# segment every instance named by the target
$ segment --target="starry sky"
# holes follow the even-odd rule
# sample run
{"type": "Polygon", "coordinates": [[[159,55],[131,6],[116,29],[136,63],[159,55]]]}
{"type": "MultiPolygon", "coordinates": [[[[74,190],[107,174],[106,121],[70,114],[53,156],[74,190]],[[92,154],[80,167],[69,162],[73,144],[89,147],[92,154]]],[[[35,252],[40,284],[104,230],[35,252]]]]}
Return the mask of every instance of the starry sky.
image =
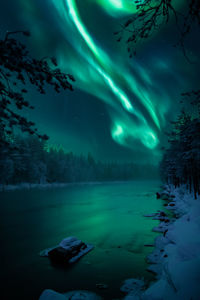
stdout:
{"type": "MultiPolygon", "coordinates": [[[[33,88],[28,95],[30,101],[35,106],[35,110],[25,114],[36,123],[39,129],[51,137],[49,143],[61,145],[68,151],[72,151],[77,154],[91,152],[95,158],[107,161],[130,161],[140,163],[158,163],[162,155],[161,147],[167,143],[165,133],[168,129],[170,121],[175,119],[180,109],[180,93],[198,87],[199,68],[198,57],[198,46],[195,40],[195,31],[187,41],[187,50],[194,63],[189,64],[179,49],[172,47],[178,37],[178,32],[175,27],[174,20],[160,30],[144,43],[139,45],[137,56],[131,59],[128,56],[125,42],[117,42],[114,33],[129,16],[137,12],[132,0],[11,0],[1,2],[1,36],[8,30],[30,30],[32,37],[25,41],[32,55],[38,58],[49,56],[55,56],[62,71],[72,74],[75,78],[74,92],[62,92],[58,95],[49,88],[45,96],[40,96],[33,88]]],[[[181,11],[184,7],[185,0],[174,0],[177,9],[181,11]]]]}

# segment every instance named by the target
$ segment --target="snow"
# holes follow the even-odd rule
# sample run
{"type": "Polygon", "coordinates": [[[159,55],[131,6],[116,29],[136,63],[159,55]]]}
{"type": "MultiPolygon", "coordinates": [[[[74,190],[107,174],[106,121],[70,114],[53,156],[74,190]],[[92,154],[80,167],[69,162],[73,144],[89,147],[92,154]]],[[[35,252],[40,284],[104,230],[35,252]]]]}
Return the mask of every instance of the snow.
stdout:
{"type": "Polygon", "coordinates": [[[129,293],[128,294],[124,299],[129,300],[140,300],[141,295],[143,290],[144,290],[145,286],[144,280],[142,279],[131,279],[133,278],[125,280],[120,290],[125,293],[129,293]]]}
{"type": "Polygon", "coordinates": [[[133,290],[135,294],[140,293],[141,290],[144,289],[145,284],[144,281],[145,280],[133,279],[132,278],[130,279],[125,280],[121,288],[119,289],[123,292],[126,293],[133,292],[133,290]]]}
{"type": "Polygon", "coordinates": [[[58,293],[52,290],[46,289],[48,290],[44,290],[39,299],[40,300],[77,300],[101,300],[101,297],[100,297],[95,294],[91,292],[85,291],[71,291],[67,293],[63,294],[58,293]]]}
{"type": "MultiPolygon", "coordinates": [[[[146,290],[139,294],[137,294],[137,290],[131,290],[124,299],[129,300],[169,300],[190,300],[200,300],[200,226],[200,199],[194,200],[193,196],[186,190],[184,186],[175,189],[171,186],[167,186],[161,195],[167,202],[167,206],[165,208],[173,211],[177,218],[169,222],[161,221],[160,225],[152,230],[163,233],[155,239],[155,250],[147,257],[147,261],[151,264],[147,270],[156,274],[157,281],[151,284],[146,290]]],[[[150,215],[154,218],[159,217],[158,213],[150,215]]]]}
{"type": "Polygon", "coordinates": [[[59,246],[67,250],[72,250],[73,247],[77,247],[81,245],[82,243],[82,241],[77,239],[76,237],[69,237],[64,239],[60,242],[59,246]]]}

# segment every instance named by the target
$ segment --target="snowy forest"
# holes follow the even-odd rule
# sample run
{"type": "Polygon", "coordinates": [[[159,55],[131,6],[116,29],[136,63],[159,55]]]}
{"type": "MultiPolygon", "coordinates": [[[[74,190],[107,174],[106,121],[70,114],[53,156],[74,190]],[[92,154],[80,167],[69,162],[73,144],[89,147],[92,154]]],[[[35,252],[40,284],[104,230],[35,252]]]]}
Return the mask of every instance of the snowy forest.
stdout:
{"type": "Polygon", "coordinates": [[[155,167],[150,165],[142,167],[132,163],[104,163],[100,161],[96,161],[90,153],[86,156],[82,155],[82,156],[75,155],[71,152],[67,154],[62,148],[52,147],[48,146],[47,142],[40,140],[34,136],[23,137],[21,136],[15,136],[6,146],[2,147],[0,165],[0,183],[5,184],[34,183],[38,183],[42,184],[47,183],[60,183],[77,182],[100,181],[119,181],[130,180],[143,177],[148,177],[148,172],[151,172],[151,175],[156,177],[156,172],[155,167]]]}

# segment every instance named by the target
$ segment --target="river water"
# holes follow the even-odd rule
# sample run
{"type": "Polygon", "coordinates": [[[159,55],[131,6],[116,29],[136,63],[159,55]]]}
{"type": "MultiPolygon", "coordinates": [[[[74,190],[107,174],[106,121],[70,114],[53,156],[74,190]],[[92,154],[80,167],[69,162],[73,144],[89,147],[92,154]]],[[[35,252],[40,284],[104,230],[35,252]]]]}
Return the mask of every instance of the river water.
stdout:
{"type": "Polygon", "coordinates": [[[71,185],[63,188],[39,189],[0,192],[0,202],[1,270],[1,282],[4,292],[3,300],[16,299],[37,300],[41,292],[46,288],[50,288],[60,292],[77,289],[91,290],[109,300],[121,297],[120,286],[124,279],[135,277],[142,277],[152,281],[152,275],[146,271],[147,265],[144,257],[153,250],[149,247],[144,247],[145,244],[152,244],[157,234],[152,232],[152,228],[158,224],[158,222],[142,216],[162,208],[162,201],[155,198],[155,193],[159,188],[160,182],[154,181],[134,181],[136,182],[71,185]],[[62,239],[69,236],[75,236],[95,246],[94,250],[89,253],[68,269],[56,268],[50,264],[48,258],[39,257],[39,252],[44,249],[58,244],[62,239]],[[99,282],[108,285],[107,289],[99,290],[96,286],[99,282]]]}

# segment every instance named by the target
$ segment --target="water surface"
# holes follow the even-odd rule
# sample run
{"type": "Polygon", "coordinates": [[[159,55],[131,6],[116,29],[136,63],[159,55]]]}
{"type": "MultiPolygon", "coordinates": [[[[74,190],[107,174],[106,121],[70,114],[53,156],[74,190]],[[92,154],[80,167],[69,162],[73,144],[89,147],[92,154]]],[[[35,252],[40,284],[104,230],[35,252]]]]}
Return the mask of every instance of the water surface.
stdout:
{"type": "Polygon", "coordinates": [[[37,189],[5,192],[0,192],[1,259],[3,263],[3,269],[1,266],[1,282],[7,295],[3,299],[12,299],[13,295],[18,299],[37,300],[43,289],[51,288],[59,292],[64,292],[74,289],[87,289],[98,293],[106,299],[120,298],[122,295],[119,290],[120,286],[124,279],[132,277],[144,277],[148,280],[152,279],[152,275],[146,271],[147,265],[144,257],[153,250],[143,245],[152,244],[156,235],[150,230],[159,223],[142,216],[162,208],[161,200],[156,200],[155,193],[159,188],[160,183],[153,181],[134,181],[136,182],[77,185],[72,185],[67,187],[42,190],[37,189]],[[85,256],[77,263],[68,269],[59,269],[52,266],[47,258],[41,258],[38,254],[42,249],[56,245],[64,238],[70,236],[75,236],[95,246],[94,250],[85,256]],[[97,290],[96,283],[104,283],[108,285],[108,290],[97,290]]]}

